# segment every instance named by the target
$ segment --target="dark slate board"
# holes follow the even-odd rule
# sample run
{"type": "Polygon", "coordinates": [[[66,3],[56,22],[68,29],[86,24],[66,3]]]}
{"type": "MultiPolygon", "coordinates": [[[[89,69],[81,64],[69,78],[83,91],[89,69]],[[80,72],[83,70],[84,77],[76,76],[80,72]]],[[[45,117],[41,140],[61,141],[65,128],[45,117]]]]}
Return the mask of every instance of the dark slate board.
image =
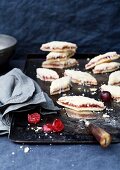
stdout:
{"type": "MultiPolygon", "coordinates": [[[[36,108],[32,107],[26,108],[22,111],[16,112],[13,117],[9,137],[12,141],[22,143],[20,142],[29,143],[42,143],[42,144],[46,143],[50,144],[51,143],[57,143],[61,144],[66,143],[96,143],[95,139],[88,131],[84,126],[83,122],[77,119],[69,118],[68,118],[63,109],[61,113],[48,115],[43,115],[42,117],[42,121],[38,124],[34,126],[29,126],[27,120],[27,115],[28,113],[32,113],[35,111],[42,113],[40,112],[45,112],[45,110],[39,110],[41,109],[37,106],[36,108]],[[59,118],[63,121],[65,126],[65,130],[61,133],[52,133],[46,134],[41,131],[42,130],[37,131],[37,127],[42,125],[47,122],[52,122],[55,118],[59,118]]],[[[97,113],[97,119],[89,120],[93,123],[103,128],[109,132],[112,136],[113,140],[112,141],[113,143],[120,142],[120,104],[115,102],[110,102],[112,103],[106,104],[107,108],[106,110],[100,113],[97,113]],[[104,118],[103,119],[102,114],[107,112],[110,116],[109,118],[104,118]]],[[[28,55],[28,58],[26,64],[26,71],[25,69],[26,74],[35,80],[36,80],[43,90],[49,94],[49,92],[50,82],[45,82],[40,80],[36,78],[36,68],[41,67],[41,64],[44,59],[45,61],[45,56],[32,54],[33,55],[28,55]]],[[[99,98],[99,89],[98,87],[97,93],[94,94],[89,91],[90,86],[82,86],[74,84],[69,92],[68,92],[58,95],[51,96],[56,105],[56,100],[61,96],[65,94],[72,95],[81,95],[84,93],[85,96],[92,97],[98,100],[99,98]]],[[[87,60],[88,56],[90,58],[96,56],[94,55],[82,55],[84,54],[80,55],[81,54],[74,56],[78,59],[79,63],[79,66],[76,66],[75,70],[76,69],[84,70],[84,65],[88,62],[87,60]]],[[[105,74],[99,75],[95,75],[98,81],[98,86],[99,88],[101,84],[105,83],[107,84],[109,73],[105,74]]],[[[61,76],[63,75],[64,69],[55,69],[59,74],[61,76]]]]}

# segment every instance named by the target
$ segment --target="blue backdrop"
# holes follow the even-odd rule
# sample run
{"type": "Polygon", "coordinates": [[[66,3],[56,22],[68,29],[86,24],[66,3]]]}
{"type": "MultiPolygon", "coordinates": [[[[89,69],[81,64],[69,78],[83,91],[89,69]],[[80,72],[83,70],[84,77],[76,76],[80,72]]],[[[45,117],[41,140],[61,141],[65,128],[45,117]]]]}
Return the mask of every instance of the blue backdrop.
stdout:
{"type": "Polygon", "coordinates": [[[78,52],[83,53],[103,52],[116,50],[116,51],[120,52],[120,1],[118,0],[83,0],[0,0],[0,33],[3,33],[11,35],[17,38],[18,42],[17,51],[17,55],[20,56],[25,53],[40,53],[39,47],[43,43],[54,40],[62,40],[69,41],[77,43],[79,47],[78,52]]]}

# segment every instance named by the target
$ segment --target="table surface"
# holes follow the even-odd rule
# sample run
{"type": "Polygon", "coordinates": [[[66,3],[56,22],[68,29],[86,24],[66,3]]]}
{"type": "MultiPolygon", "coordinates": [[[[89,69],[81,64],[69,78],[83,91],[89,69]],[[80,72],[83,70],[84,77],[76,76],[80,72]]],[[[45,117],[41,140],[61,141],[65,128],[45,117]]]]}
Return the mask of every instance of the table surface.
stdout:
{"type": "MultiPolygon", "coordinates": [[[[29,170],[27,169],[34,170],[59,170],[57,169],[66,170],[114,170],[119,170],[120,168],[120,144],[113,144],[108,147],[109,148],[104,149],[99,146],[100,145],[93,144],[89,145],[91,144],[84,145],[86,144],[68,145],[35,145],[19,144],[13,143],[13,142],[9,140],[7,136],[1,136],[0,139],[0,156],[1,154],[0,163],[0,170],[29,170]]],[[[19,65],[17,65],[16,61],[12,63],[13,68],[15,66],[19,68],[23,69],[24,61],[19,61],[19,65]]]]}
{"type": "Polygon", "coordinates": [[[18,144],[11,142],[6,136],[2,137],[1,135],[0,144],[0,152],[1,156],[0,161],[0,170],[29,170],[27,169],[34,170],[59,170],[57,169],[66,170],[98,170],[119,170],[120,166],[120,144],[113,144],[105,150],[98,145],[93,144],[91,145],[80,144],[76,145],[36,145],[18,144]]]}

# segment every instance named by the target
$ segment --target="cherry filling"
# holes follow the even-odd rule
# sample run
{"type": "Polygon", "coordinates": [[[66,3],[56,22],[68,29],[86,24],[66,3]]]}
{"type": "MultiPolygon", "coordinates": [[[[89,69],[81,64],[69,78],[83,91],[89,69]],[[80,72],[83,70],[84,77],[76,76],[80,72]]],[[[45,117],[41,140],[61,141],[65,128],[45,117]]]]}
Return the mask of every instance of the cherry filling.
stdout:
{"type": "Polygon", "coordinates": [[[102,108],[102,107],[96,104],[86,104],[78,105],[80,106],[67,102],[61,102],[65,105],[66,105],[79,108],[84,108],[82,107],[86,108],[89,107],[98,108],[102,108]]]}
{"type": "Polygon", "coordinates": [[[44,81],[46,79],[57,79],[51,76],[47,77],[48,76],[43,76],[44,81]]]}
{"type": "Polygon", "coordinates": [[[112,85],[120,85],[120,82],[115,82],[117,83],[113,83],[112,85]]]}
{"type": "Polygon", "coordinates": [[[49,49],[49,47],[44,47],[45,49],[49,49]]]}
{"type": "Polygon", "coordinates": [[[56,66],[61,66],[61,64],[46,64],[48,63],[44,64],[45,65],[56,66]]]}
{"type": "MultiPolygon", "coordinates": [[[[55,56],[51,57],[54,59],[65,58],[67,58],[65,56],[61,56],[53,57],[55,56]]],[[[50,60],[51,60],[51,58],[47,59],[50,60]]]]}
{"type": "Polygon", "coordinates": [[[58,93],[56,92],[60,93],[58,92],[63,92],[67,90],[69,90],[70,87],[68,86],[65,88],[61,88],[57,90],[53,90],[52,94],[53,93],[58,93]]]}
{"type": "Polygon", "coordinates": [[[73,81],[77,83],[84,84],[84,83],[87,84],[96,84],[94,82],[86,80],[82,81],[83,80],[79,80],[72,78],[73,81]]]}
{"type": "Polygon", "coordinates": [[[103,69],[97,69],[94,71],[100,71],[100,72],[108,70],[118,69],[120,67],[109,68],[111,67],[106,67],[103,69]]]}

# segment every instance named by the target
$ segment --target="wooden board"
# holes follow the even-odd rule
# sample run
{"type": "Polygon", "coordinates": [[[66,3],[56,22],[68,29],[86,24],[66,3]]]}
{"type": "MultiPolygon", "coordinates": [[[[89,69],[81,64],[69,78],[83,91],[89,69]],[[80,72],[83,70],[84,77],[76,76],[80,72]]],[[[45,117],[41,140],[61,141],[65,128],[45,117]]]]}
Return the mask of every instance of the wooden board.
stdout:
{"type": "MultiPolygon", "coordinates": [[[[12,141],[16,142],[33,143],[49,143],[47,144],[53,143],[57,143],[61,144],[66,143],[96,143],[96,141],[92,135],[90,135],[86,128],[84,126],[83,122],[77,119],[69,118],[66,114],[64,110],[57,114],[53,114],[47,115],[42,116],[42,121],[36,126],[37,125],[33,126],[32,127],[28,126],[27,118],[27,114],[30,113],[35,112],[33,111],[41,112],[40,108],[38,107],[34,108],[33,107],[29,108],[24,108],[26,109],[15,114],[12,121],[10,133],[9,137],[12,141]],[[38,126],[42,126],[44,123],[48,122],[52,122],[55,118],[59,118],[63,121],[65,126],[65,130],[61,133],[51,133],[47,134],[43,133],[40,129],[38,131],[38,126]]],[[[56,105],[56,101],[60,96],[67,95],[82,95],[94,98],[98,100],[100,91],[99,88],[103,83],[107,84],[109,73],[96,75],[95,76],[98,81],[98,86],[82,86],[74,84],[73,85],[70,91],[58,95],[50,96],[49,92],[50,82],[45,82],[40,80],[36,78],[36,68],[41,67],[41,63],[45,60],[45,56],[37,54],[31,54],[33,55],[28,55],[28,58],[26,64],[26,71],[25,69],[26,74],[36,81],[41,87],[53,100],[56,105]],[[92,88],[97,88],[97,92],[94,92],[92,88]]],[[[112,103],[106,104],[107,108],[103,112],[97,113],[97,119],[95,119],[89,120],[92,122],[108,131],[112,135],[113,139],[112,142],[120,142],[120,104],[115,102],[110,102],[112,103]],[[111,117],[107,117],[105,118],[101,115],[105,114],[106,113],[111,117]]],[[[79,62],[79,66],[75,67],[75,69],[78,69],[82,71],[85,71],[84,67],[87,62],[88,58],[94,57],[95,55],[90,54],[92,55],[87,54],[87,55],[80,54],[75,56],[76,58],[79,62]]],[[[62,74],[63,76],[64,69],[55,69],[53,70],[57,71],[61,78],[62,74]]],[[[42,110],[43,113],[46,110],[42,110]]]]}

